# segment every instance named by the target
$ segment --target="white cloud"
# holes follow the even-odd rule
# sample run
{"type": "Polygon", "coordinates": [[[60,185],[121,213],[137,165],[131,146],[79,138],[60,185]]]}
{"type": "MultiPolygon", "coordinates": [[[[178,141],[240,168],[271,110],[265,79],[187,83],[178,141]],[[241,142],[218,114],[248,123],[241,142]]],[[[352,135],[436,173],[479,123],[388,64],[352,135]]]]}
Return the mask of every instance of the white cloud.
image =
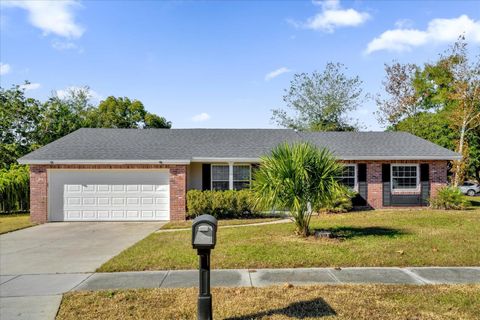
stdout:
{"type": "Polygon", "coordinates": [[[24,84],[19,86],[20,88],[26,91],[35,90],[41,87],[41,84],[39,83],[27,83],[29,84],[24,84]]]}
{"type": "Polygon", "coordinates": [[[11,66],[8,64],[0,63],[0,75],[4,75],[8,74],[11,70],[11,66]]]}
{"type": "Polygon", "coordinates": [[[17,1],[6,1],[2,2],[3,5],[11,7],[17,7],[28,11],[28,17],[31,24],[36,27],[42,30],[45,35],[53,34],[67,38],[77,38],[81,37],[85,30],[84,28],[75,22],[74,12],[74,8],[79,7],[79,3],[73,0],[55,1],[36,0],[24,1],[15,0],[17,1]]]}
{"type": "Polygon", "coordinates": [[[408,51],[415,47],[432,43],[453,42],[461,35],[465,35],[466,39],[475,43],[480,43],[480,20],[475,21],[466,15],[459,16],[461,17],[449,19],[434,19],[429,22],[426,30],[399,28],[385,31],[380,36],[373,39],[367,46],[365,53],[369,54],[373,52],[382,50],[393,51],[408,51]]]}
{"type": "Polygon", "coordinates": [[[56,96],[61,99],[63,99],[67,98],[70,94],[72,92],[78,93],[79,91],[86,90],[88,93],[88,98],[91,100],[97,101],[97,102],[103,99],[102,95],[101,95],[95,91],[87,87],[83,86],[71,86],[64,89],[60,89],[55,91],[56,96]]]}
{"type": "Polygon", "coordinates": [[[270,72],[265,75],[265,81],[269,81],[285,73],[287,73],[291,71],[291,70],[285,67],[282,67],[280,68],[270,72]]]}
{"type": "Polygon", "coordinates": [[[207,113],[203,112],[203,113],[198,114],[192,117],[192,121],[197,122],[201,122],[209,120],[212,117],[207,113]]]}
{"type": "Polygon", "coordinates": [[[314,4],[321,6],[322,11],[316,15],[310,18],[305,22],[301,23],[289,21],[295,26],[330,33],[334,32],[336,28],[347,27],[354,27],[364,24],[371,16],[366,12],[361,12],[351,8],[347,9],[341,8],[339,0],[327,0],[325,1],[313,1],[314,4]]]}

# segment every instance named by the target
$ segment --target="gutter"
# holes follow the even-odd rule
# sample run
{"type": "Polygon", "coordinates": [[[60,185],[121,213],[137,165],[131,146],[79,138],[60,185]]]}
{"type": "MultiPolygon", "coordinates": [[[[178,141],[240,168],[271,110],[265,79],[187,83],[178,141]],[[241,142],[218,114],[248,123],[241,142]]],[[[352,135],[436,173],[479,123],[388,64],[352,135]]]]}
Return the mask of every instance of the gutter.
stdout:
{"type": "Polygon", "coordinates": [[[172,165],[176,164],[181,165],[186,165],[190,164],[190,160],[129,160],[125,159],[125,160],[112,159],[100,160],[77,160],[73,159],[61,160],[35,160],[23,159],[21,158],[17,160],[19,164],[32,164],[45,165],[68,164],[159,164],[172,165]]]}

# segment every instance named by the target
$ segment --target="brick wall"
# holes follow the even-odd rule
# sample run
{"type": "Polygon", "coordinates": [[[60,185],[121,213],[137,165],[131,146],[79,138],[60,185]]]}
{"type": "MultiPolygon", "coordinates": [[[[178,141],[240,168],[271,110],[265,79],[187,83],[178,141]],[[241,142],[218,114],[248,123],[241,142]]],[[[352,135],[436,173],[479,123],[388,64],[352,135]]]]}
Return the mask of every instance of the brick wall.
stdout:
{"type": "Polygon", "coordinates": [[[48,169],[169,169],[170,173],[170,214],[171,220],[185,220],[186,216],[186,199],[187,165],[140,165],[142,164],[134,165],[129,165],[30,165],[30,212],[31,220],[36,223],[43,223],[47,222],[48,216],[48,169]]]}
{"type": "MultiPolygon", "coordinates": [[[[382,163],[413,163],[417,164],[428,163],[429,165],[430,193],[431,198],[436,195],[439,189],[447,184],[447,167],[448,161],[426,161],[400,160],[398,161],[344,161],[344,163],[367,163],[367,176],[368,192],[367,201],[370,206],[375,209],[384,208],[383,205],[382,193],[383,189],[382,178],[382,163]]],[[[408,193],[412,195],[412,192],[408,193]]]]}

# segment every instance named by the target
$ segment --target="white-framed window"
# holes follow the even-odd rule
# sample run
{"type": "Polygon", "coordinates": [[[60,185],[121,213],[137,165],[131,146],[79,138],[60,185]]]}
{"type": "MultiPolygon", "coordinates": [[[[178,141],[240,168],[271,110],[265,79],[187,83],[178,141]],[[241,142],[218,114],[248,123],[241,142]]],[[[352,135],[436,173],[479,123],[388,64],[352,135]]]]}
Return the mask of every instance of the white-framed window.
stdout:
{"type": "Polygon", "coordinates": [[[338,178],[339,182],[342,184],[347,186],[353,190],[357,190],[357,168],[356,164],[346,164],[344,166],[342,174],[338,178]]]}
{"type": "Polygon", "coordinates": [[[235,190],[239,190],[246,189],[250,187],[251,175],[251,167],[248,163],[243,165],[234,165],[233,168],[233,189],[235,190]]]}
{"type": "Polygon", "coordinates": [[[212,164],[211,167],[211,189],[214,190],[229,190],[229,165],[227,164],[212,164]]]}
{"type": "Polygon", "coordinates": [[[419,188],[419,177],[420,179],[419,164],[391,164],[391,186],[392,190],[397,191],[417,191],[419,188]]]}
{"type": "Polygon", "coordinates": [[[245,189],[250,187],[251,177],[251,164],[237,164],[232,166],[233,173],[230,175],[230,164],[211,164],[211,190],[230,190],[230,176],[232,179],[232,186],[233,190],[238,190],[245,189]]]}

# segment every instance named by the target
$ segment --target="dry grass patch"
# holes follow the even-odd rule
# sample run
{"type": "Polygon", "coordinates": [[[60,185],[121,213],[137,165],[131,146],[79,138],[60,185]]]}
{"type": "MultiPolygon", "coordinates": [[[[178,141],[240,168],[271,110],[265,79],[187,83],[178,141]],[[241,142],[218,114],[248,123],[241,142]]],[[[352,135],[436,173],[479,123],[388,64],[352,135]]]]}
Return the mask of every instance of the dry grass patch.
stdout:
{"type": "Polygon", "coordinates": [[[30,215],[28,214],[17,214],[13,215],[10,215],[0,216],[0,234],[2,234],[13,231],[18,230],[29,227],[34,225],[30,220],[30,215]]]}
{"type": "MultiPolygon", "coordinates": [[[[253,218],[251,219],[234,219],[218,220],[219,226],[244,225],[259,223],[270,222],[278,220],[281,220],[281,218],[253,218]]],[[[161,229],[178,229],[191,228],[192,220],[186,221],[173,221],[168,223],[164,225],[161,229]]]]}
{"type": "MultiPolygon", "coordinates": [[[[392,319],[478,319],[478,312],[480,305],[480,285],[409,286],[405,285],[350,285],[330,286],[247,288],[213,288],[214,318],[236,320],[259,319],[359,319],[392,319]]],[[[187,289],[154,289],[68,293],[64,297],[56,320],[74,319],[196,319],[196,306],[197,288],[187,289]]]]}
{"type": "MultiPolygon", "coordinates": [[[[289,223],[235,228],[219,229],[217,236],[217,245],[212,254],[212,268],[234,269],[238,268],[253,269],[258,268],[360,266],[480,266],[480,208],[475,210],[455,211],[413,210],[401,210],[358,212],[336,215],[324,215],[312,218],[312,228],[329,229],[342,236],[342,240],[317,239],[310,237],[306,239],[294,235],[294,225],[289,223]]],[[[154,233],[121,253],[100,267],[98,271],[107,272],[143,270],[194,269],[198,266],[197,255],[191,247],[191,231],[179,231],[166,233],[154,233]]]]}

